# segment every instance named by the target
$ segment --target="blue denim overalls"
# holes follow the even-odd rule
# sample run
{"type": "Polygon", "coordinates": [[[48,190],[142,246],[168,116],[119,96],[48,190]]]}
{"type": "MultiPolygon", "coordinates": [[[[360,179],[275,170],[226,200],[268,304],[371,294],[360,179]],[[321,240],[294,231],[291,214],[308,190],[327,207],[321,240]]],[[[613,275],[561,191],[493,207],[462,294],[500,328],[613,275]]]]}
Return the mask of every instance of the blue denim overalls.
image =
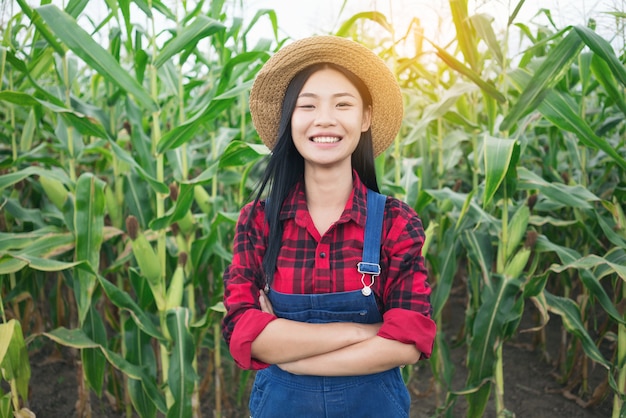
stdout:
{"type": "MultiPolygon", "coordinates": [[[[357,417],[396,418],[409,417],[410,396],[402,379],[399,368],[369,375],[332,377],[305,375],[295,375],[282,370],[274,364],[257,372],[249,403],[252,418],[306,418],[357,417]]],[[[278,317],[304,322],[318,323],[337,322],[373,323],[383,322],[370,286],[374,283],[364,284],[361,290],[323,294],[285,294],[269,289],[268,296],[278,317]]],[[[368,209],[364,241],[363,262],[359,263],[359,272],[372,275],[372,279],[379,274],[380,234],[386,196],[368,190],[368,209]]]]}

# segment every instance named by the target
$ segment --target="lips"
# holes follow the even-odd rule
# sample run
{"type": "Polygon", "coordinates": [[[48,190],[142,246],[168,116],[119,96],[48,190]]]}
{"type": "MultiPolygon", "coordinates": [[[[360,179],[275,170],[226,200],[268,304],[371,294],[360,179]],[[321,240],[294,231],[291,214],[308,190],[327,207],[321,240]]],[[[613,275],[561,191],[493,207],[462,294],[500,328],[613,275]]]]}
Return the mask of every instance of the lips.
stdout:
{"type": "Polygon", "coordinates": [[[310,138],[311,141],[316,143],[325,144],[330,144],[339,142],[341,139],[341,137],[331,136],[315,136],[310,138]]]}

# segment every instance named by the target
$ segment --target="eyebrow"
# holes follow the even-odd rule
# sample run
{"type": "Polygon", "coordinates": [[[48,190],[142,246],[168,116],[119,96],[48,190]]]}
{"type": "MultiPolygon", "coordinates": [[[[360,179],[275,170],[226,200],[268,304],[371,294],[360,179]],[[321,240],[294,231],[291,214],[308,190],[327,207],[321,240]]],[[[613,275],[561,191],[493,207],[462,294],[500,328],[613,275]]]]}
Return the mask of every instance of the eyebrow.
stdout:
{"type": "MultiPolygon", "coordinates": [[[[356,96],[348,92],[343,92],[339,93],[336,93],[331,96],[335,98],[344,97],[349,97],[356,98],[356,96]]],[[[304,92],[300,94],[299,93],[298,98],[305,97],[317,98],[320,96],[314,93],[304,92]]]]}

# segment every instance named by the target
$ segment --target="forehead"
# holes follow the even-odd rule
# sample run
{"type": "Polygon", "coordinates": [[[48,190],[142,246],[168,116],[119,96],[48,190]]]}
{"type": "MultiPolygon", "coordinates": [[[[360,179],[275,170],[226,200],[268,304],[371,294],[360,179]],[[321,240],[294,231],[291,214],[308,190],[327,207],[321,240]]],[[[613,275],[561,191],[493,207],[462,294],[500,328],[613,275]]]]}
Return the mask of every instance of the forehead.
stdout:
{"type": "Polygon", "coordinates": [[[323,68],[311,74],[302,87],[301,93],[308,93],[313,90],[322,92],[347,93],[353,94],[360,98],[360,95],[357,88],[350,80],[350,79],[341,72],[333,68],[323,68]]]}

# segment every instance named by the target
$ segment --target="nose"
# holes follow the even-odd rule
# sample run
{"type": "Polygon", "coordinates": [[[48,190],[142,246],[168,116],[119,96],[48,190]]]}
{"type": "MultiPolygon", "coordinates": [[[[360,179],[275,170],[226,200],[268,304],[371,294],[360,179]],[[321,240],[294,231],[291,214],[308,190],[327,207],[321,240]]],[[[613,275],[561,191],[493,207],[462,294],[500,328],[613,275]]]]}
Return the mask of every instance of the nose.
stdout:
{"type": "Polygon", "coordinates": [[[318,105],[317,110],[315,121],[316,126],[332,126],[336,124],[336,121],[334,113],[334,106],[330,105],[318,105]]]}

